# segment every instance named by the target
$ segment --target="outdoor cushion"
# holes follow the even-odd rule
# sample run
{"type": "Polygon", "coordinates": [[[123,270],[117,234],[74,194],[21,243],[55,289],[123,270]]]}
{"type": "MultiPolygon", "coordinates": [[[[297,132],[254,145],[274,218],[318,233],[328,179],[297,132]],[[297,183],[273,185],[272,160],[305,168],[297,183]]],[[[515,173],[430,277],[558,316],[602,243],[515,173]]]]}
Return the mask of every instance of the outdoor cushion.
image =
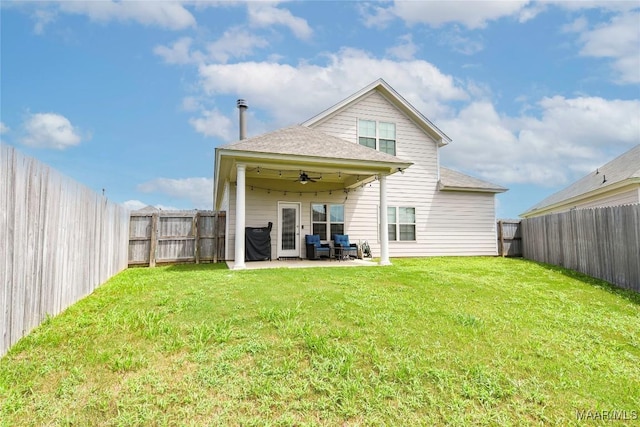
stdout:
{"type": "Polygon", "coordinates": [[[306,246],[307,245],[313,245],[317,248],[321,247],[321,243],[319,235],[305,235],[306,246]]]}

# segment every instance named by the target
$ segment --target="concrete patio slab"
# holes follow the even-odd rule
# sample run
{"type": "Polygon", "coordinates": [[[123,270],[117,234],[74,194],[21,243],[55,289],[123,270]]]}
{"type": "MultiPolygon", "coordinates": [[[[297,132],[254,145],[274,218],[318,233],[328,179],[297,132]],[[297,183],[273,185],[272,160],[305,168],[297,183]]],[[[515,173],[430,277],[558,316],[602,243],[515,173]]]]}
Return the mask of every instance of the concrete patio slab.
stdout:
{"type": "MultiPolygon", "coordinates": [[[[335,267],[360,267],[365,266],[369,267],[374,266],[378,266],[378,263],[370,260],[353,259],[349,260],[309,260],[299,259],[297,260],[285,260],[257,261],[245,262],[245,269],[259,269],[282,268],[294,268],[335,267]]],[[[234,261],[225,261],[229,269],[234,269],[234,261]]]]}

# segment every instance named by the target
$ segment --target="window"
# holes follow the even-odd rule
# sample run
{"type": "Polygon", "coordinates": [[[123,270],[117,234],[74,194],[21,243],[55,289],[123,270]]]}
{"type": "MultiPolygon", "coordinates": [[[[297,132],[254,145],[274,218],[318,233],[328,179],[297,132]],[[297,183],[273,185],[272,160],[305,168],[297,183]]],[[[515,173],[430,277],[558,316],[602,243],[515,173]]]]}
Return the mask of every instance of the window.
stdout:
{"type": "Polygon", "coordinates": [[[416,233],[415,208],[411,207],[388,207],[388,237],[390,241],[416,241],[416,233]]]}
{"type": "Polygon", "coordinates": [[[395,124],[389,123],[379,122],[379,150],[388,154],[395,155],[395,142],[396,138],[395,133],[395,124]]]}
{"type": "Polygon", "coordinates": [[[319,235],[321,240],[331,240],[334,234],[344,234],[344,205],[312,204],[312,233],[319,235]]]}
{"type": "Polygon", "coordinates": [[[358,141],[361,145],[384,152],[388,154],[395,155],[396,153],[396,127],[394,123],[380,122],[360,119],[358,122],[358,141]]]}
{"type": "Polygon", "coordinates": [[[376,122],[368,120],[359,120],[359,142],[360,144],[373,149],[376,149],[376,122]]]}

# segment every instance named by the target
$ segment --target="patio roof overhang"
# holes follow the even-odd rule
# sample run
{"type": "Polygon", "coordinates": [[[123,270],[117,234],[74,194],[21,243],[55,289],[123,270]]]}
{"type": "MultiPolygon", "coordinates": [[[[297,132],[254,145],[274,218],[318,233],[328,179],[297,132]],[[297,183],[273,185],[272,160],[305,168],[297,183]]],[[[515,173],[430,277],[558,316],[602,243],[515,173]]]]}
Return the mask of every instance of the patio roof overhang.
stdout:
{"type": "Polygon", "coordinates": [[[218,210],[221,204],[225,183],[236,183],[236,165],[244,164],[246,168],[246,185],[274,191],[309,192],[333,191],[353,189],[371,182],[381,175],[389,175],[409,168],[413,164],[396,157],[301,126],[295,126],[258,137],[252,138],[222,147],[216,148],[216,160],[214,182],[214,209],[218,210]],[[303,171],[315,181],[303,184],[297,179],[303,171]]]}

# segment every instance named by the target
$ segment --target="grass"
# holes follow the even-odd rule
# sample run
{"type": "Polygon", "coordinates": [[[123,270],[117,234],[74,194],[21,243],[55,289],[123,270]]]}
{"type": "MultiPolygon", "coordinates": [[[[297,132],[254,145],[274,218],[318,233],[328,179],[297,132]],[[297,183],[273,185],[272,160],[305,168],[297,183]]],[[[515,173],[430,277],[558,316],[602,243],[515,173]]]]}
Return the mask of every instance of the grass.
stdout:
{"type": "Polygon", "coordinates": [[[579,414],[624,417],[616,425],[633,424],[640,413],[640,297],[577,273],[522,260],[494,258],[395,259],[393,266],[381,268],[293,269],[229,271],[218,265],[182,266],[126,270],[62,314],[49,319],[14,346],[0,362],[0,425],[513,425],[585,425],[579,414]]]}

